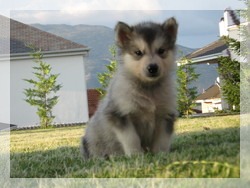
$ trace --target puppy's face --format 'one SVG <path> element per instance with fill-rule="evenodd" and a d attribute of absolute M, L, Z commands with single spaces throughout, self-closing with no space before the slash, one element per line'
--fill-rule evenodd
<path fill-rule="evenodd" d="M 171 69 L 174 63 L 174 51 L 178 25 L 177 24 L 175 18 L 170 18 L 162 24 L 158 24 L 149 22 L 143 23 L 133 26 L 128 26 L 127 24 L 120 22 L 117 24 L 115 29 L 116 33 L 116 41 L 122 52 L 124 60 L 124 67 L 131 73 L 136 77 L 143 82 L 154 82 L 158 80 L 168 73 Z"/>

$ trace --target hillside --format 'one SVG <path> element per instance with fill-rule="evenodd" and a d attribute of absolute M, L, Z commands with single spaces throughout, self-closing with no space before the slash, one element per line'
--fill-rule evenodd
<path fill-rule="evenodd" d="M 89 55 L 85 66 L 86 70 L 87 88 L 95 88 L 100 86 L 97 79 L 97 74 L 104 71 L 105 67 L 104 65 L 108 63 L 109 56 L 109 48 L 114 42 L 114 33 L 113 29 L 104 26 L 92 25 L 76 25 L 74 26 L 62 24 L 50 25 L 33 24 L 33 26 L 44 31 L 49 32 L 70 40 L 83 45 L 88 46 L 91 50 Z M 178 51 L 182 51 L 185 54 L 191 53 L 194 50 L 187 47 L 178 45 Z"/>

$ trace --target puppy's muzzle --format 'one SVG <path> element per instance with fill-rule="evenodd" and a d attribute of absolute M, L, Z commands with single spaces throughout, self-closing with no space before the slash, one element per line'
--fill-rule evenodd
<path fill-rule="evenodd" d="M 149 64 L 147 68 L 147 72 L 148 70 L 147 75 L 150 77 L 157 77 L 159 74 L 159 68 L 157 64 Z"/>

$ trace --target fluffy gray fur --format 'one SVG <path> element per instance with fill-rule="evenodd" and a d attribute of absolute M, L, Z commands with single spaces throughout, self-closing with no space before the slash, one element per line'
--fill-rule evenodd
<path fill-rule="evenodd" d="M 162 24 L 158 24 L 150 22 L 141 23 L 134 26 L 129 26 L 125 23 L 119 22 L 115 28 L 117 45 L 121 49 L 122 60 L 118 67 L 117 71 L 110 83 L 105 97 L 100 103 L 96 112 L 89 122 L 81 141 L 81 148 L 84 158 L 101 157 L 107 157 L 115 155 L 130 155 L 148 152 L 156 153 L 161 152 L 168 152 L 174 127 L 174 123 L 176 115 L 176 108 L 175 91 L 171 74 L 174 66 L 175 44 L 177 33 L 177 24 L 175 18 L 170 18 Z M 153 75 L 149 73 L 148 68 L 152 63 L 158 66 L 157 74 Z"/>

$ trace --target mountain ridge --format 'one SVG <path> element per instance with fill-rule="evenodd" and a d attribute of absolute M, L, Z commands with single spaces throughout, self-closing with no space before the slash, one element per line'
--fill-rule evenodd
<path fill-rule="evenodd" d="M 105 66 L 109 63 L 108 59 L 112 58 L 109 51 L 109 47 L 115 44 L 114 38 L 114 34 L 115 34 L 113 29 L 106 26 L 98 25 L 94 25 L 80 24 L 76 25 L 60 24 L 32 24 L 30 25 L 39 29 L 56 35 L 88 47 L 90 50 L 89 56 L 86 58 L 85 65 L 87 88 L 96 88 L 101 87 L 97 79 L 97 74 L 105 71 Z M 184 56 L 196 50 L 177 44 L 177 58 L 184 54 Z M 180 51 L 183 53 L 178 53 Z"/>

